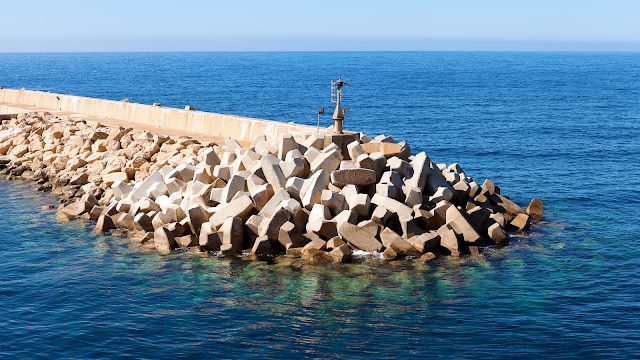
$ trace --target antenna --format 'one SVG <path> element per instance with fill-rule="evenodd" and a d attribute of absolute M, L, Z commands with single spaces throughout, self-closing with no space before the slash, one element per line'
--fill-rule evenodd
<path fill-rule="evenodd" d="M 331 101 L 337 103 L 336 108 L 332 117 L 334 120 L 334 131 L 338 134 L 342 134 L 343 126 L 344 114 L 347 113 L 342 111 L 341 104 L 341 91 L 343 86 L 348 84 L 340 79 L 342 78 L 340 76 L 338 81 L 332 79 L 331 84 Z"/>

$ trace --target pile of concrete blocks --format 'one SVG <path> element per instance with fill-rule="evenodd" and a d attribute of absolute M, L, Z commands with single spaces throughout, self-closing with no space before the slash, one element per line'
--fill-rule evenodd
<path fill-rule="evenodd" d="M 231 138 L 221 146 L 184 137 L 167 137 L 131 129 L 107 128 L 74 120 L 36 114 L 13 120 L 0 128 L 0 163 L 11 176 L 21 176 L 42 182 L 45 178 L 55 189 L 67 189 L 74 202 L 60 207 L 56 216 L 61 222 L 75 219 L 96 220 L 96 230 L 103 231 L 119 228 L 133 232 L 134 238 L 163 252 L 184 248 L 199 251 L 214 251 L 226 256 L 252 255 L 257 258 L 300 257 L 316 262 L 350 261 L 353 250 L 380 253 L 387 260 L 410 258 L 428 260 L 440 255 L 456 256 L 477 253 L 479 245 L 508 243 L 508 230 L 528 231 L 531 219 L 542 218 L 542 201 L 534 199 L 526 211 L 499 193 L 500 189 L 491 179 L 479 184 L 466 174 L 458 164 L 436 164 L 423 152 L 413 155 L 408 144 L 383 135 L 372 138 L 360 133 L 359 140 L 340 145 L 326 141 L 326 135 L 314 134 L 302 139 L 286 133 L 278 141 L 270 142 L 263 136 L 256 137 L 250 145 L 244 146 Z"/>

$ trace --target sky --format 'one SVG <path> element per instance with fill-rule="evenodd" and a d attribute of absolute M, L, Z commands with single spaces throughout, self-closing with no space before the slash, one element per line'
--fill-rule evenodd
<path fill-rule="evenodd" d="M 239 0 L 215 1 L 180 0 L 128 1 L 116 0 L 104 1 L 52 0 L 40 1 L 4 1 L 0 6 L 1 19 L 0 52 L 99 52 L 122 51 L 640 51 L 640 0 L 622 0 L 595 1 L 587 0 L 513 0 L 509 1 L 493 0 L 391 0 L 343 1 Z"/>

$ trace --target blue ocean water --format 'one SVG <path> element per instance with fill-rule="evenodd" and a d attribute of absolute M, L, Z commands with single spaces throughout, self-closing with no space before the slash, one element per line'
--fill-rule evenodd
<path fill-rule="evenodd" d="M 485 249 L 483 257 L 444 258 L 428 263 L 407 262 L 320 266 L 293 266 L 211 258 L 185 253 L 162 256 L 120 238 L 94 234 L 90 223 L 57 224 L 52 211 L 41 210 L 42 205 L 57 203 L 56 197 L 36 192 L 31 182 L 0 180 L 0 341 L 0 358 L 302 358 L 397 357 L 488 358 L 592 358 L 627 359 L 640 357 L 640 239 L 640 184 L 638 166 L 640 151 L 640 53 L 364 53 L 208 53 L 0 54 L 0 87 L 41 90 L 178 107 L 191 105 L 200 110 L 316 125 L 317 107 L 331 109 L 329 84 L 340 76 L 350 84 L 344 90 L 345 106 L 351 108 L 344 127 L 374 135 L 382 133 L 407 140 L 415 152 L 424 151 L 436 162 L 457 163 L 475 180 L 493 179 L 508 197 L 525 207 L 533 196 L 544 200 L 545 220 L 535 224 L 529 234 L 513 236 L 510 246 Z M 321 118 L 322 125 L 331 125 L 329 113 Z"/>

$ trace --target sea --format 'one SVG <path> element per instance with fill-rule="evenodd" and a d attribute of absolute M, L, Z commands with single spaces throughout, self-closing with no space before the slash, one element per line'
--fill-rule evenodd
<path fill-rule="evenodd" d="M 169 106 L 303 124 L 316 125 L 321 107 L 320 126 L 332 125 L 331 81 L 340 78 L 348 83 L 343 90 L 343 107 L 349 107 L 344 129 L 407 140 L 414 154 L 424 151 L 435 163 L 458 163 L 477 183 L 492 178 L 504 194 L 525 208 L 533 197 L 544 200 L 544 218 L 527 233 L 511 234 L 508 246 L 482 248 L 482 255 L 426 261 L 384 262 L 373 256 L 353 264 L 315 265 L 232 260 L 177 251 L 162 256 L 122 237 L 96 234 L 90 222 L 57 223 L 54 210 L 42 210 L 43 205 L 59 205 L 58 197 L 38 191 L 30 181 L 0 179 L 0 358 L 5 359 L 315 358 L 572 359 L 639 359 L 640 351 L 640 53 L 608 52 L 361 52 L 259 53 L 0 53 L 0 87 L 26 89 Z"/>

